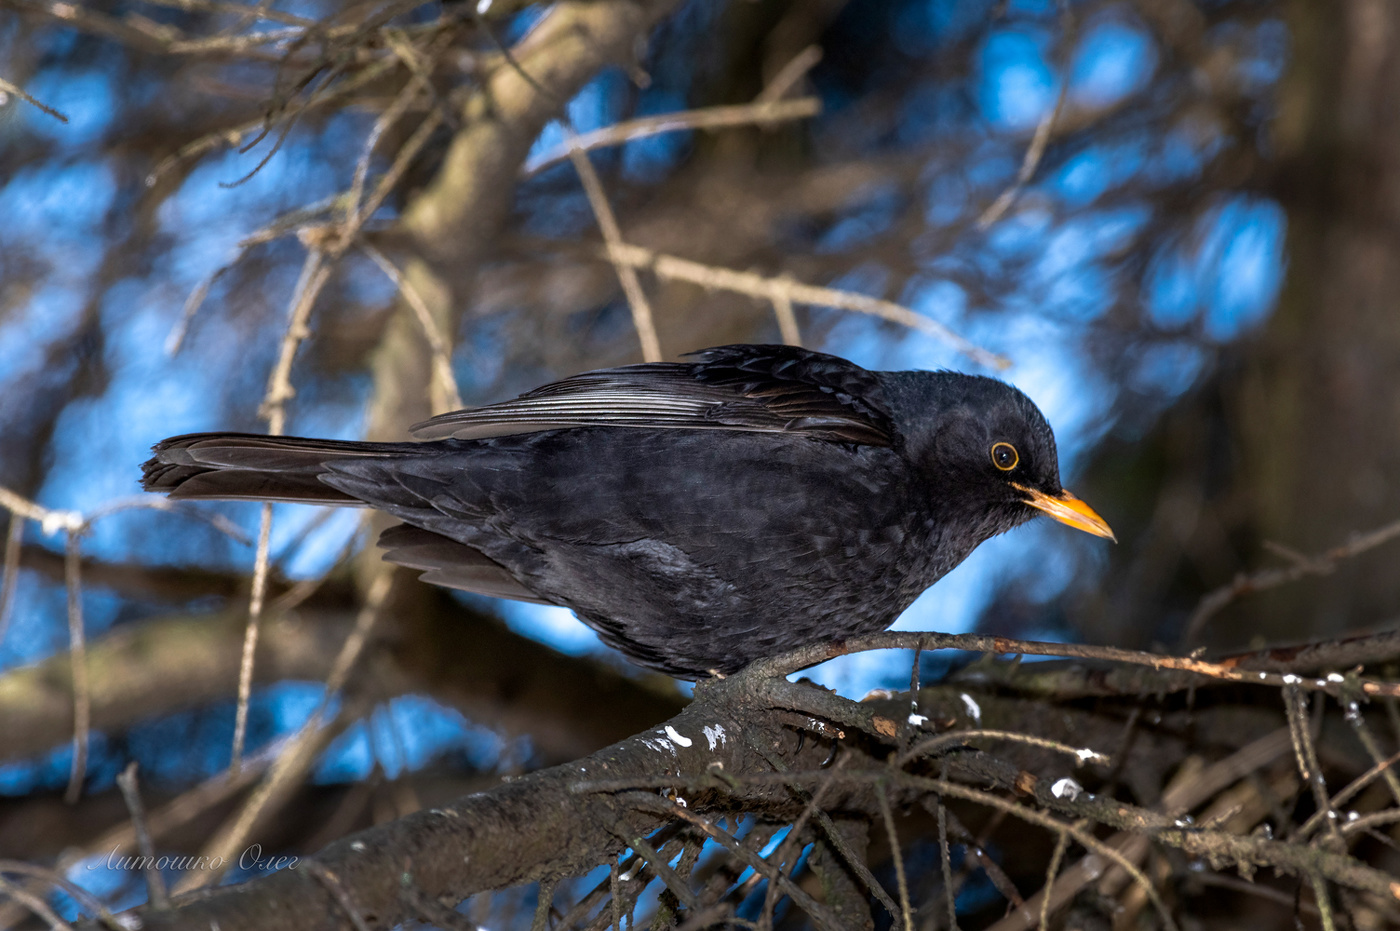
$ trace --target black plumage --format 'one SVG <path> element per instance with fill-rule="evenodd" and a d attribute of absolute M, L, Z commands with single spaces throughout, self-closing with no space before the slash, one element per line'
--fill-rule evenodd
<path fill-rule="evenodd" d="M 568 606 L 612 645 L 641 665 L 686 678 L 737 670 L 754 660 L 803 645 L 884 630 L 911 601 L 982 542 L 1043 512 L 1086 531 L 1110 537 L 1106 523 L 1060 486 L 1054 436 L 1042 414 L 1023 393 L 995 379 L 949 372 L 871 372 L 834 356 L 781 346 L 731 346 L 708 350 L 685 363 L 636 365 L 585 373 L 490 407 L 447 414 L 411 428 L 419 442 L 372 443 L 210 433 L 164 439 L 144 467 L 143 487 L 182 498 L 227 498 L 369 505 L 404 521 L 381 536 L 386 560 L 422 570 L 426 581 L 489 595 Z"/>

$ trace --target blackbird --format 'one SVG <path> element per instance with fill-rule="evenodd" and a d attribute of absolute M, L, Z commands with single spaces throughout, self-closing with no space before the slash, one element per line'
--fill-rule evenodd
<path fill-rule="evenodd" d="M 1060 484 L 1054 434 L 1038 407 L 1020 391 L 995 379 L 945 371 L 871 372 L 839 357 L 787 346 L 735 345 L 704 350 L 687 362 L 632 365 L 583 373 L 491 406 L 440 415 L 410 429 L 419 442 L 357 442 L 229 433 L 186 434 L 161 441 L 144 467 L 143 487 L 176 497 L 367 505 L 403 520 L 380 536 L 385 560 L 420 570 L 427 582 L 497 597 L 566 606 L 634 662 L 685 679 L 736 671 L 757 659 L 820 641 L 832 641 L 883 630 L 918 596 L 985 540 L 1042 513 L 1094 535 L 1113 538 L 1107 523 Z"/>

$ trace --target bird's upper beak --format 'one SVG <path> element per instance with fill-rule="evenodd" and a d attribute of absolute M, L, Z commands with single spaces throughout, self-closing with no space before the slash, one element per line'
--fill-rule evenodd
<path fill-rule="evenodd" d="M 1116 538 L 1108 524 L 1087 504 L 1066 489 L 1053 496 L 1039 490 L 1013 483 L 1016 488 L 1026 496 L 1026 503 L 1058 521 L 1096 536 L 1107 538 L 1116 542 Z"/>

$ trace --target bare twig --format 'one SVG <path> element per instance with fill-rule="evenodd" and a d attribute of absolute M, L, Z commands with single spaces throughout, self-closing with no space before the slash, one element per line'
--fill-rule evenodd
<path fill-rule="evenodd" d="M 1076 748 L 1053 740 L 1019 732 L 982 729 L 952 731 L 923 741 L 914 745 L 899 758 L 898 765 L 905 765 L 916 757 L 934 755 L 944 748 L 977 739 L 989 739 L 1006 740 L 1053 751 L 1074 757 L 1082 764 L 1089 762 L 1107 764 L 1109 759 L 1106 755 L 1084 748 Z"/>
<path fill-rule="evenodd" d="M 1322 931 L 1336 931 L 1336 921 L 1327 890 L 1327 880 L 1318 873 L 1309 874 L 1309 882 L 1313 890 Z"/>
<path fill-rule="evenodd" d="M 216 13 L 235 13 L 247 22 L 262 20 L 306 28 L 315 28 L 322 25 L 319 21 L 273 9 L 266 3 L 251 5 L 232 2 L 225 0 L 144 0 L 153 5 L 188 11 L 200 11 Z"/>
<path fill-rule="evenodd" d="M 155 850 L 148 827 L 144 805 L 140 793 L 137 776 L 138 763 L 133 759 L 117 777 L 117 782 L 129 813 L 139 852 L 142 858 L 143 869 L 148 891 L 148 900 L 154 908 L 165 908 L 168 903 L 168 895 L 162 875 L 156 863 Z"/>
<path fill-rule="evenodd" d="M 948 815 L 946 807 L 940 799 L 935 799 L 937 818 L 941 869 L 944 888 L 944 897 L 948 918 L 948 927 L 953 931 L 959 931 L 957 919 L 956 898 L 952 873 L 951 854 L 948 837 Z"/>
<path fill-rule="evenodd" d="M 1333 837 L 1340 839 L 1340 833 L 1336 821 L 1335 811 L 1330 808 L 1330 802 L 1308 719 L 1308 699 L 1294 684 L 1284 687 L 1282 695 L 1287 713 L 1290 737 L 1299 774 L 1312 792 L 1318 810 L 1325 813 L 1324 821 Z"/>
<path fill-rule="evenodd" d="M 348 216 L 352 216 L 358 211 L 372 155 L 380 137 L 402 117 L 417 98 L 426 81 L 423 75 L 415 72 L 401 92 L 397 95 L 392 103 L 376 120 L 365 140 L 360 158 L 357 162 L 346 206 Z M 402 61 L 405 55 L 399 54 Z"/>
<path fill-rule="evenodd" d="M 786 95 L 823 57 L 822 49 L 816 45 L 809 45 L 791 59 L 772 77 L 764 88 L 754 99 L 753 104 L 763 104 L 778 101 Z"/>
<path fill-rule="evenodd" d="M 7 874 L 25 875 L 50 884 L 60 889 L 95 917 L 104 927 L 117 931 L 125 931 L 125 927 L 119 922 L 97 897 L 87 890 L 70 880 L 58 870 L 32 863 L 12 860 L 0 860 L 0 875 Z"/>
<path fill-rule="evenodd" d="M 1263 570 L 1249 574 L 1240 574 L 1229 584 L 1213 591 L 1203 597 L 1187 622 L 1183 636 L 1183 646 L 1188 646 L 1196 641 L 1209 620 L 1222 609 L 1242 595 L 1263 591 L 1300 580 L 1306 577 L 1326 575 L 1334 571 L 1338 562 L 1358 556 L 1400 536 L 1400 520 L 1368 532 L 1357 535 L 1345 544 L 1335 547 L 1313 557 L 1295 559 L 1290 567 Z"/>
<path fill-rule="evenodd" d="M 236 777 L 239 772 L 245 747 L 247 724 L 254 669 L 254 659 L 260 634 L 270 563 L 270 540 L 272 517 L 272 504 L 264 503 L 260 509 L 260 525 L 245 635 L 241 652 L 239 682 L 236 702 L 234 735 L 231 749 L 230 778 Z"/>
<path fill-rule="evenodd" d="M 64 798 L 70 805 L 76 803 L 81 793 L 85 773 L 91 722 L 91 697 L 82 609 L 80 530 L 68 529 L 65 535 L 65 582 L 67 593 L 67 608 L 74 701 L 74 723 L 73 754 L 69 784 Z"/>
<path fill-rule="evenodd" d="M 72 926 L 61 919 L 42 897 L 0 876 L 0 893 L 24 905 L 56 931 L 73 931 Z"/>
<path fill-rule="evenodd" d="M 1359 776 L 1333 796 L 1327 808 L 1316 811 L 1298 830 L 1298 837 L 1305 839 L 1324 821 L 1330 811 L 1335 811 L 1352 799 L 1363 789 L 1383 773 L 1391 773 L 1395 765 L 1400 762 L 1400 750 L 1375 765 Z"/>
<path fill-rule="evenodd" d="M 433 414 L 462 409 L 463 403 L 452 367 L 452 348 L 417 288 L 381 251 L 369 243 L 362 241 L 359 246 L 379 268 L 394 282 L 421 326 L 432 355 L 433 381 L 430 389 L 433 394 Z"/>
<path fill-rule="evenodd" d="M 1111 861 L 1126 872 L 1151 900 L 1164 926 L 1172 931 L 1177 931 L 1177 925 L 1149 879 L 1129 860 L 1110 845 L 1095 838 L 1089 833 L 1046 814 L 986 792 L 943 780 L 928 780 L 899 774 L 900 780 L 927 783 L 930 790 L 1004 811 L 1012 816 L 1060 834 L 1065 834 L 1087 849 Z"/>
<path fill-rule="evenodd" d="M 1063 76 L 1055 103 L 1039 122 L 1015 179 L 979 217 L 976 223 L 979 230 L 986 230 L 1000 219 L 1011 206 L 1034 175 L 1043 157 L 1054 127 L 1064 108 L 1070 82 L 1068 72 Z M 1076 31 L 1074 17 L 1066 0 L 1060 0 L 1061 44 L 1067 50 L 1072 48 Z"/>
<path fill-rule="evenodd" d="M 0 97 L 6 94 L 13 95 L 37 108 L 46 114 L 64 123 L 69 123 L 69 118 L 61 112 L 41 102 L 16 85 L 0 78 Z M 0 99 L 0 105 L 3 105 L 4 99 Z"/>
<path fill-rule="evenodd" d="M 329 891 L 339 907 L 357 931 L 371 931 L 359 909 L 354 903 L 341 881 L 330 869 L 314 860 L 308 860 L 306 866 L 314 877 Z"/>
<path fill-rule="evenodd" d="M 750 125 L 766 126 L 776 123 L 812 117 L 821 112 L 820 98 L 808 97 L 789 101 L 778 100 L 712 107 L 657 115 L 618 123 L 575 136 L 572 142 L 534 158 L 521 168 L 522 177 L 531 177 L 570 158 L 573 150 L 587 151 L 621 145 L 631 141 L 671 132 L 696 129 L 711 130 Z"/>
<path fill-rule="evenodd" d="M 319 247 L 308 251 L 294 295 L 287 328 L 282 340 L 278 359 L 270 376 L 260 413 L 269 422 L 268 435 L 281 435 L 285 427 L 286 403 L 296 394 L 290 382 L 291 367 L 300 344 L 309 334 L 308 321 L 317 297 L 332 270 Z M 230 769 L 235 775 L 240 765 L 246 738 L 248 707 L 251 695 L 254 660 L 265 600 L 270 559 L 271 504 L 263 504 L 262 509 L 257 552 L 242 656 Z"/>
<path fill-rule="evenodd" d="M 778 882 L 796 905 L 806 911 L 818 927 L 839 931 L 841 923 L 828 907 L 818 902 L 772 864 L 753 853 L 733 836 L 720 828 L 708 819 L 696 814 L 681 806 L 656 798 L 655 802 L 669 809 L 672 816 L 693 824 L 760 875 L 772 882 Z"/>
<path fill-rule="evenodd" d="M 688 884 L 682 879 L 644 838 L 636 837 L 630 840 L 629 844 L 639 857 L 647 862 L 658 877 L 686 908 L 698 912 L 702 907 L 698 898 Z"/>
<path fill-rule="evenodd" d="M 335 249 L 341 253 L 350 247 L 360 229 L 377 210 L 389 193 L 398 183 L 409 166 L 444 120 L 440 110 L 434 109 L 428 113 L 415 131 L 403 144 L 390 167 L 380 179 L 371 195 L 348 220 L 341 231 Z"/>
<path fill-rule="evenodd" d="M 898 839 L 886 785 L 877 784 L 875 791 L 883 819 L 894 862 L 904 931 L 914 931 L 912 905 L 910 897 L 903 855 Z"/>
<path fill-rule="evenodd" d="M 1069 835 L 1066 833 L 1059 836 L 1046 870 L 1046 880 L 1041 895 L 1041 903 L 1038 926 L 1039 931 L 1048 931 L 1055 880 L 1058 874 L 1063 859 L 1068 849 Z"/>
<path fill-rule="evenodd" d="M 620 260 L 617 255 L 625 247 L 616 219 L 597 175 L 586 152 L 574 145 L 572 136 L 569 142 L 571 159 L 579 176 L 606 244 L 608 256 L 615 268 L 631 309 L 634 325 L 640 341 L 644 360 L 648 362 L 660 362 L 662 355 L 651 308 L 639 281 L 634 267 Z"/>
<path fill-rule="evenodd" d="M 815 116 L 821 112 L 821 100 L 813 96 L 787 102 L 780 99 L 823 57 L 820 48 L 814 45 L 802 50 L 779 71 L 762 91 L 748 104 L 720 106 L 663 114 L 626 121 L 574 136 L 563 145 L 528 162 L 521 170 L 522 177 L 530 177 L 571 157 L 574 149 L 589 151 L 673 131 L 703 129 L 709 130 L 747 125 L 770 126 L 778 122 Z M 518 64 L 507 48 L 496 40 L 498 47 L 529 82 L 535 83 Z"/>
<path fill-rule="evenodd" d="M 947 342 L 957 350 L 980 364 L 999 370 L 1010 368 L 1010 360 L 978 346 L 931 319 L 893 302 L 853 292 L 804 284 L 784 278 L 767 277 L 759 274 L 703 264 L 632 245 L 610 246 L 606 255 L 611 261 L 639 268 L 650 268 L 659 278 L 689 282 L 703 287 L 741 293 L 772 302 L 783 300 L 795 303 L 829 307 L 868 314 L 927 333 Z"/>
<path fill-rule="evenodd" d="M 263 814 L 272 807 L 283 802 L 303 777 L 328 739 L 332 727 L 323 724 L 330 703 L 344 686 L 349 673 L 360 656 L 376 622 L 391 585 L 394 572 L 386 567 L 380 570 L 371 584 L 352 630 L 346 639 L 327 677 L 325 690 L 321 703 L 279 755 L 265 779 L 237 815 L 207 845 L 204 852 L 206 862 L 218 861 L 226 864 L 236 860 L 237 853 Z M 222 871 L 205 870 L 188 872 L 178 885 L 175 892 L 180 893 L 214 882 Z M 342 709 L 342 718 L 349 713 Z"/>
<path fill-rule="evenodd" d="M 785 344 L 801 347 L 801 337 L 792 302 L 789 296 L 785 294 L 774 296 L 772 302 L 782 340 Z"/>
<path fill-rule="evenodd" d="M 1236 660 L 1214 663 L 1190 657 L 1164 655 L 1104 646 L 1040 642 L 973 634 L 947 634 L 935 632 L 886 631 L 882 633 L 854 637 L 839 643 L 821 643 L 752 664 L 743 674 L 759 678 L 766 678 L 799 670 L 834 657 L 872 649 L 945 649 L 979 653 L 1010 655 L 1022 654 L 1079 658 L 1147 667 L 1161 671 L 1183 672 L 1219 680 L 1275 687 L 1294 685 L 1306 692 L 1323 692 L 1334 697 L 1342 697 L 1345 689 L 1355 688 L 1368 697 L 1400 697 L 1400 683 L 1336 675 L 1317 679 L 1288 674 L 1239 668 Z"/>
<path fill-rule="evenodd" d="M 1400 804 L 1400 781 L 1393 769 L 1394 757 L 1388 760 L 1383 756 L 1375 737 L 1367 726 L 1358 703 L 1352 702 L 1346 708 L 1344 716 L 1374 764 L 1370 771 L 1383 778 L 1395 801 Z"/>
<path fill-rule="evenodd" d="M 11 513 L 3 558 L 3 570 L 0 574 L 0 645 L 3 645 L 7 633 L 15 598 L 22 545 L 24 522 L 24 518 L 16 513 Z"/>

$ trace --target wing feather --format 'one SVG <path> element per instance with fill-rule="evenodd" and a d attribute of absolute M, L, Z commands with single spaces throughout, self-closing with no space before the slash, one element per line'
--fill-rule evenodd
<path fill-rule="evenodd" d="M 602 426 L 725 430 L 798 434 L 824 440 L 883 446 L 891 445 L 893 429 L 880 381 L 875 374 L 834 356 L 786 346 L 731 346 L 698 352 L 696 362 L 642 364 L 589 372 L 538 388 L 513 400 L 485 407 L 445 414 L 414 426 L 410 432 L 416 439 L 475 439 L 573 427 Z"/>

